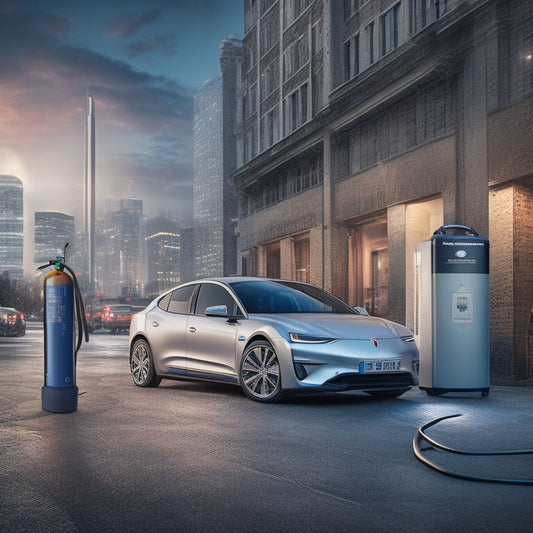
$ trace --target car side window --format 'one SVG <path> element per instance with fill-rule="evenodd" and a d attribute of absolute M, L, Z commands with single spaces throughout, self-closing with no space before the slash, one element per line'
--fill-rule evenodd
<path fill-rule="evenodd" d="M 190 301 L 197 285 L 186 285 L 188 286 L 181 287 L 173 291 L 170 295 L 170 299 L 167 310 L 171 313 L 182 314 L 188 314 L 190 310 Z M 160 302 L 163 303 L 163 300 Z"/>
<path fill-rule="evenodd" d="M 157 306 L 166 311 L 168 310 L 169 303 L 172 295 L 172 293 L 169 293 L 159 300 Z"/>
<path fill-rule="evenodd" d="M 208 307 L 225 305 L 227 308 L 228 315 L 233 316 L 241 314 L 237 303 L 230 293 L 223 287 L 219 285 L 209 283 L 205 283 L 200 286 L 200 288 L 196 304 L 195 315 L 205 315 L 205 311 Z"/>

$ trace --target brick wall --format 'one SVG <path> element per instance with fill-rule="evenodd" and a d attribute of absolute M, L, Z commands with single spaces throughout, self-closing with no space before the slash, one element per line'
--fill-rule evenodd
<path fill-rule="evenodd" d="M 533 307 L 533 190 L 518 186 L 514 188 L 514 288 L 515 359 L 513 363 L 514 378 L 518 380 L 533 378 L 533 368 L 532 364 L 533 354 L 529 349 L 528 331 L 530 324 L 530 317 Z"/>
<path fill-rule="evenodd" d="M 491 301 L 490 329 L 491 343 L 491 376 L 497 380 L 508 380 L 513 378 L 512 363 L 514 357 L 513 334 L 514 325 L 513 314 L 514 299 L 513 280 L 514 272 L 513 258 L 514 244 L 512 235 L 513 227 L 513 208 L 514 188 L 510 187 L 491 191 L 489 195 L 489 205 L 491 214 L 489 226 L 490 254 L 490 279 Z"/>

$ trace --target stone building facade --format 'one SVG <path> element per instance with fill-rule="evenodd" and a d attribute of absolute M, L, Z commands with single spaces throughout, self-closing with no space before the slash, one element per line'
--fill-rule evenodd
<path fill-rule="evenodd" d="M 245 0 L 242 113 L 238 127 L 238 168 L 233 178 L 239 199 L 238 253 L 239 273 L 306 280 L 327 289 L 354 305 L 364 305 L 373 314 L 414 326 L 414 247 L 444 224 L 468 224 L 491 242 L 491 364 L 493 381 L 512 382 L 533 379 L 533 3 L 526 0 Z"/>

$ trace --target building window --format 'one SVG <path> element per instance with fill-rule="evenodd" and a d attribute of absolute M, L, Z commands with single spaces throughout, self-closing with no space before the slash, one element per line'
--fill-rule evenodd
<path fill-rule="evenodd" d="M 313 25 L 312 30 L 311 41 L 312 39 L 311 47 L 312 51 L 312 55 L 314 55 L 322 49 L 323 45 L 323 31 L 322 20 Z"/>
<path fill-rule="evenodd" d="M 346 20 L 352 16 L 352 15 L 358 11 L 361 6 L 368 2 L 368 0 L 344 0 L 344 16 L 345 20 Z"/>
<path fill-rule="evenodd" d="M 397 4 L 384 15 L 381 18 L 381 38 L 382 56 L 392 51 L 398 47 L 398 34 L 399 16 L 400 4 Z"/>
<path fill-rule="evenodd" d="M 263 55 L 274 46 L 279 39 L 279 14 L 276 9 L 271 9 L 261 20 L 260 41 L 260 53 Z"/>
<path fill-rule="evenodd" d="M 257 62 L 257 52 L 256 35 L 254 31 L 249 37 L 246 41 L 244 45 L 244 65 L 246 71 L 250 70 Z"/>
<path fill-rule="evenodd" d="M 312 77 L 312 110 L 313 116 L 320 110 L 323 108 L 323 73 L 321 67 Z"/>
<path fill-rule="evenodd" d="M 409 0 L 409 30 L 411 34 L 414 34 L 441 17 L 445 13 L 450 10 L 451 6 L 456 0 Z"/>
<path fill-rule="evenodd" d="M 344 43 L 344 58 L 345 78 L 345 82 L 352 78 L 359 74 L 359 34 L 357 34 Z"/>
<path fill-rule="evenodd" d="M 300 16 L 303 12 L 312 2 L 312 0 L 286 0 L 284 3 L 284 18 L 286 26 L 289 25 Z"/>
<path fill-rule="evenodd" d="M 250 116 L 256 109 L 257 105 L 257 84 L 254 84 L 249 87 L 245 94 L 244 100 L 244 109 L 246 117 Z"/>
<path fill-rule="evenodd" d="M 246 130 L 245 135 L 245 148 L 244 146 L 246 162 L 255 157 L 257 153 L 256 145 L 257 141 L 257 136 L 256 129 L 255 125 Z"/>
<path fill-rule="evenodd" d="M 375 59 L 374 54 L 374 22 L 371 22 L 365 29 L 366 33 L 367 51 L 367 60 L 369 65 L 373 64 Z"/>
<path fill-rule="evenodd" d="M 304 66 L 309 60 L 309 41 L 307 33 L 302 35 L 288 46 L 283 55 L 283 60 L 284 80 L 288 79 Z"/>
<path fill-rule="evenodd" d="M 347 81 L 351 78 L 351 67 L 350 69 L 351 61 L 351 40 L 347 40 L 344 44 L 344 80 Z"/>
<path fill-rule="evenodd" d="M 279 108 L 276 107 L 264 115 L 261 120 L 261 149 L 266 150 L 279 140 Z"/>
<path fill-rule="evenodd" d="M 346 167 L 339 166 L 339 178 L 347 177 L 365 169 L 374 164 L 379 160 L 384 161 L 419 146 L 451 133 L 453 129 L 455 108 L 455 94 L 454 87 L 447 83 L 438 83 L 419 88 L 416 92 L 382 111 L 371 119 L 361 122 L 351 129 L 347 137 L 347 160 Z"/>
<path fill-rule="evenodd" d="M 261 75 L 261 82 L 260 95 L 262 101 L 275 90 L 279 85 L 279 65 L 278 60 L 275 60 L 267 66 L 264 70 Z"/>
<path fill-rule="evenodd" d="M 323 171 L 322 156 L 318 155 L 308 159 L 303 160 L 289 168 L 284 169 L 280 174 L 279 170 L 264 176 L 262 180 L 263 185 L 257 185 L 249 188 L 241 200 L 241 216 L 248 216 L 274 203 L 318 185 L 323 182 Z"/>
<path fill-rule="evenodd" d="M 290 133 L 309 120 L 308 119 L 308 84 L 306 83 L 297 90 L 290 94 L 284 103 L 285 116 L 284 129 L 284 134 L 286 135 Z"/>

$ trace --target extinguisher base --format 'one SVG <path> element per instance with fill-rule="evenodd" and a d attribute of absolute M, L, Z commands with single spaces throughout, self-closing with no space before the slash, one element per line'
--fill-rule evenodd
<path fill-rule="evenodd" d="M 72 412 L 77 410 L 78 396 L 78 386 L 62 387 L 58 387 L 42 386 L 42 409 L 49 412 L 58 413 L 63 413 Z"/>

